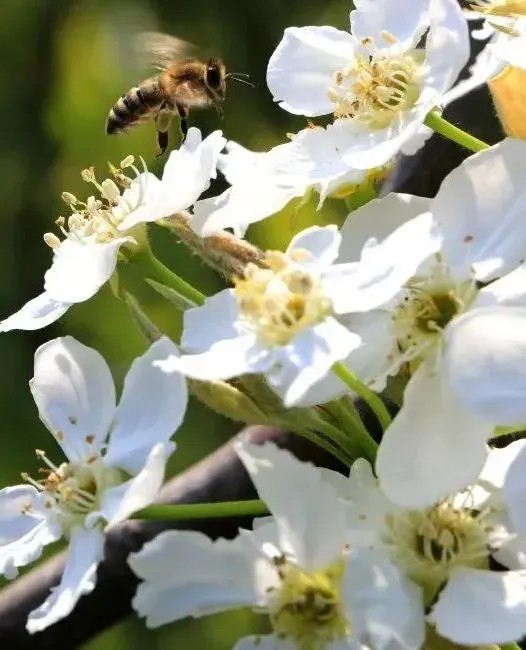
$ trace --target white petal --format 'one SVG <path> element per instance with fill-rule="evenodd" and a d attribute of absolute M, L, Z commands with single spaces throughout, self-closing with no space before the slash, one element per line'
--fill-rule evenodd
<path fill-rule="evenodd" d="M 304 250 L 309 252 L 312 258 L 306 265 L 311 268 L 317 268 L 322 269 L 331 265 L 338 255 L 338 251 L 341 239 L 340 233 L 335 225 L 325 226 L 326 227 L 313 226 L 305 229 L 294 236 L 290 242 L 286 253 L 290 253 L 295 250 Z"/>
<path fill-rule="evenodd" d="M 306 188 L 281 187 L 265 179 L 261 179 L 260 182 L 233 186 L 220 195 L 199 201 L 194 205 L 193 214 L 189 224 L 193 231 L 204 238 L 227 228 L 232 228 L 237 236 L 243 237 L 249 225 L 257 222 L 281 210 L 292 199 L 303 194 Z"/>
<path fill-rule="evenodd" d="M 81 596 L 89 593 L 95 588 L 97 564 L 102 560 L 103 554 L 104 537 L 101 531 L 97 529 L 87 530 L 83 528 L 77 528 L 71 534 L 64 571 L 59 585 L 51 589 L 51 593 L 44 603 L 29 614 L 26 626 L 27 631 L 32 634 L 43 630 L 70 614 Z"/>
<path fill-rule="evenodd" d="M 403 406 L 384 435 L 378 451 L 376 469 L 382 488 L 390 500 L 406 507 L 419 508 L 429 506 L 449 494 L 465 487 L 476 480 L 485 462 L 487 454 L 486 441 L 494 430 L 491 425 L 486 424 L 466 410 L 452 392 L 443 373 L 430 371 L 427 364 L 422 364 L 416 372 L 405 390 Z"/>
<path fill-rule="evenodd" d="M 288 452 L 268 443 L 259 447 L 240 440 L 236 445 L 236 450 L 256 487 L 260 498 L 266 503 L 276 520 L 280 534 L 280 547 L 283 552 L 290 553 L 300 566 L 312 569 L 324 567 L 332 563 L 340 556 L 344 542 L 346 521 L 344 504 L 338 500 L 337 493 L 333 487 L 324 481 L 320 469 L 299 461 Z"/>
<path fill-rule="evenodd" d="M 28 302 L 17 312 L 0 322 L 0 332 L 5 332 L 13 330 L 36 330 L 47 326 L 59 319 L 70 307 L 72 303 L 66 303 L 56 300 L 50 296 L 48 292 L 45 292 Z"/>
<path fill-rule="evenodd" d="M 94 296 L 104 283 L 108 281 L 115 270 L 119 248 L 125 242 L 134 241 L 129 237 L 122 237 L 103 244 L 87 243 L 80 241 L 69 239 L 64 240 L 58 248 L 54 249 L 54 256 L 52 265 L 45 275 L 45 290 L 54 300 L 72 303 L 82 302 Z"/>
<path fill-rule="evenodd" d="M 526 187 L 522 171 L 523 162 L 526 155 L 526 142 L 507 138 L 498 144 L 469 158 L 446 177 L 432 204 L 431 211 L 444 233 L 443 254 L 447 263 L 458 270 L 460 276 L 465 277 L 473 265 L 478 280 L 486 282 L 512 270 L 524 259 L 526 251 L 526 233 L 523 227 L 523 216 L 526 209 Z"/>
<path fill-rule="evenodd" d="M 279 102 L 280 106 L 291 113 L 309 116 L 323 115 L 333 111 L 333 103 L 328 99 L 327 89 L 334 84 L 334 73 L 345 68 L 354 57 L 355 42 L 351 35 L 335 28 L 326 26 L 317 27 L 290 27 L 285 30 L 282 40 L 270 58 L 267 71 L 267 83 L 275 101 Z"/>
<path fill-rule="evenodd" d="M 202 141 L 200 130 L 192 126 L 189 130 L 184 142 L 178 150 L 172 151 L 164 168 L 162 180 L 163 190 L 163 216 L 167 216 L 189 208 L 210 185 L 210 179 L 216 177 L 216 167 L 219 155 L 226 143 L 226 139 L 222 135 L 221 131 L 215 131 Z"/>
<path fill-rule="evenodd" d="M 164 372 L 153 362 L 165 359 L 172 355 L 178 356 L 178 348 L 169 338 L 163 337 L 150 346 L 146 353 L 134 360 L 125 379 L 122 397 L 114 416 L 105 463 L 126 470 L 133 475 L 141 470 L 154 444 L 167 442 L 182 423 L 186 410 L 188 394 L 185 378 L 177 372 L 169 373 Z"/>
<path fill-rule="evenodd" d="M 190 531 L 165 531 L 148 543 L 139 552 L 130 554 L 128 561 L 133 571 L 144 581 L 139 586 L 131 604 L 141 617 L 146 617 L 146 625 L 151 628 L 190 616 L 196 617 L 221 611 L 253 605 L 258 602 L 259 594 L 253 590 L 255 585 L 251 557 L 244 552 L 244 540 L 239 537 L 233 540 L 219 539 L 213 542 L 201 533 Z"/>
<path fill-rule="evenodd" d="M 239 317 L 239 307 L 234 290 L 226 289 L 206 299 L 202 306 L 185 310 L 183 317 L 183 324 L 184 328 L 180 346 L 187 352 L 199 352 L 207 349 L 219 340 L 237 338 L 238 331 L 235 325 Z"/>
<path fill-rule="evenodd" d="M 70 336 L 66 336 L 49 341 L 36 350 L 34 362 L 34 377 L 29 384 L 42 421 L 55 436 L 67 457 L 71 460 L 81 460 L 86 458 L 91 452 L 100 448 L 108 432 L 115 409 L 115 390 L 113 380 L 106 362 L 98 352 L 80 343 Z"/>
<path fill-rule="evenodd" d="M 522 459 L 526 445 L 526 439 L 512 441 L 511 443 L 502 448 L 491 448 L 484 466 L 478 479 L 485 484 L 489 484 L 497 490 L 502 489 L 509 471 L 516 463 L 525 462 L 519 459 Z"/>
<path fill-rule="evenodd" d="M 416 650 L 422 646 L 425 636 L 424 616 L 421 589 L 405 577 L 400 570 L 381 553 L 364 549 L 357 549 L 350 552 L 347 559 L 342 588 L 342 594 L 353 625 L 353 635 L 367 643 L 368 647 L 379 650 L 391 647 L 396 647 Z"/>
<path fill-rule="evenodd" d="M 470 51 L 469 29 L 462 9 L 455 0 L 430 0 L 429 7 L 430 30 L 427 36 L 425 50 L 426 74 L 425 85 L 431 87 L 441 95 L 451 88 L 469 59 Z"/>
<path fill-rule="evenodd" d="M 495 425 L 499 424 L 512 426 L 526 422 L 526 322 L 526 307 L 500 307 L 496 306 L 471 310 L 450 323 L 446 332 L 446 368 L 453 388 L 462 400 L 472 411 Z"/>
<path fill-rule="evenodd" d="M 206 351 L 199 354 L 191 354 L 178 357 L 173 355 L 162 361 L 154 363 L 165 372 L 179 372 L 190 378 L 212 381 L 226 379 L 248 373 L 259 373 L 264 372 L 268 369 L 271 362 L 269 352 L 258 343 L 254 335 L 248 334 L 235 338 L 217 341 Z"/>
<path fill-rule="evenodd" d="M 478 307 L 502 305 L 509 306 L 517 306 L 526 307 L 526 265 L 522 264 L 513 271 L 492 282 L 479 291 L 475 300 L 471 307 L 473 309 Z"/>
<path fill-rule="evenodd" d="M 525 54 L 526 46 L 526 35 L 521 35 L 523 36 L 506 39 L 497 39 L 495 42 L 488 45 L 488 49 L 498 58 L 514 67 L 525 69 L 526 67 L 526 58 Z"/>
<path fill-rule="evenodd" d="M 334 363 L 347 358 L 351 351 L 359 346 L 361 341 L 360 337 L 349 330 L 333 318 L 327 318 L 321 323 L 300 332 L 283 351 L 283 368 L 285 372 L 273 373 L 268 376 L 268 381 L 277 392 L 282 395 L 286 407 L 298 404 L 309 389 L 329 374 Z"/>
<path fill-rule="evenodd" d="M 382 241 L 390 235 L 400 226 L 415 217 L 428 211 L 431 199 L 405 194 L 391 193 L 380 199 L 374 199 L 350 214 L 345 221 L 341 229 L 341 240 L 338 262 L 350 262 L 359 260 L 365 244 L 373 238 L 377 241 Z"/>
<path fill-rule="evenodd" d="M 151 450 L 144 465 L 135 477 L 126 482 L 105 491 L 99 511 L 90 513 L 86 519 L 86 526 L 90 527 L 94 525 L 101 519 L 109 525 L 123 521 L 131 514 L 151 504 L 157 496 L 162 486 L 164 479 L 166 462 L 174 448 L 174 444 L 169 442 L 156 444 Z"/>
<path fill-rule="evenodd" d="M 376 48 L 384 48 L 392 43 L 385 40 L 385 33 L 393 35 L 401 46 L 405 50 L 415 45 L 423 34 L 429 21 L 428 12 L 429 0 L 411 0 L 411 11 L 408 11 L 407 0 L 386 0 L 382 1 L 366 0 L 355 0 L 354 4 L 355 8 L 350 14 L 351 26 L 351 31 L 355 37 L 361 40 L 366 37 L 373 38 Z"/>
<path fill-rule="evenodd" d="M 511 448 L 506 457 L 508 465 L 503 487 L 503 496 L 511 518 L 517 530 L 523 533 L 526 532 L 526 482 L 525 478 L 526 460 L 526 441 L 522 440 L 510 445 L 506 449 Z"/>
<path fill-rule="evenodd" d="M 162 209 L 163 189 L 162 182 L 153 174 L 149 172 L 144 172 L 135 178 L 124 192 L 117 206 L 113 210 L 115 220 L 119 223 L 118 228 L 119 231 L 125 231 L 140 223 L 149 222 L 154 221 L 162 216 Z"/>
<path fill-rule="evenodd" d="M 435 624 L 440 635 L 459 644 L 479 646 L 517 641 L 526 634 L 526 571 L 510 572 L 494 572 L 465 568 L 457 568 L 453 573 L 428 618 Z"/>
<path fill-rule="evenodd" d="M 404 284 L 416 271 L 421 263 L 440 248 L 440 233 L 430 213 L 424 213 L 403 224 L 379 244 L 371 240 L 364 246 L 360 262 L 348 267 L 354 276 L 349 282 L 345 294 L 340 300 L 338 305 L 339 313 L 354 312 L 365 312 L 378 307 L 392 299 L 402 288 Z M 379 201 L 378 208 L 382 208 Z"/>
<path fill-rule="evenodd" d="M 18 485 L 0 490 L 0 573 L 8 578 L 16 578 L 18 567 L 24 566 L 40 557 L 44 546 L 58 540 L 61 536 L 61 529 L 53 520 L 52 513 L 46 505 L 46 498 L 33 487 L 28 485 Z"/>

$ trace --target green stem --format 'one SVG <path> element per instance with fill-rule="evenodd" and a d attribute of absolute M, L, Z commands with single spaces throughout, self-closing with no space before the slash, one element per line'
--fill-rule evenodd
<path fill-rule="evenodd" d="M 364 457 L 373 465 L 377 454 L 377 444 L 370 435 L 363 423 L 356 410 L 352 404 L 348 405 L 340 401 L 336 401 L 331 406 L 334 416 L 341 420 L 344 426 L 347 436 L 351 438 L 354 445 L 359 448 L 359 453 L 355 453 L 355 458 Z"/>
<path fill-rule="evenodd" d="M 350 467 L 354 459 L 347 455 L 347 452 L 339 447 L 336 442 L 341 435 L 335 428 L 321 421 L 311 423 L 316 427 L 317 433 L 307 429 L 300 428 L 293 424 L 287 424 L 284 420 L 283 424 L 287 431 L 303 436 L 314 444 L 320 447 L 335 457 L 344 465 Z M 323 434 L 328 438 L 326 439 L 320 434 Z M 333 435 L 336 431 L 337 435 Z"/>
<path fill-rule="evenodd" d="M 138 251 L 130 258 L 131 262 L 136 264 L 142 268 L 147 277 L 175 290 L 178 293 L 186 300 L 195 305 L 202 305 L 206 298 L 206 296 L 168 268 L 156 258 L 149 247 Z"/>
<path fill-rule="evenodd" d="M 521 646 L 516 642 L 510 642 L 512 643 L 500 644 L 499 645 L 501 649 L 502 650 L 521 650 Z"/>
<path fill-rule="evenodd" d="M 191 504 L 169 505 L 152 505 L 138 511 L 131 517 L 135 519 L 152 520 L 186 520 L 205 519 L 225 517 L 252 516 L 269 514 L 268 507 L 260 500 L 254 500 Z"/>
<path fill-rule="evenodd" d="M 332 367 L 333 372 L 354 392 L 368 404 L 374 413 L 384 432 L 391 423 L 391 417 L 381 398 L 375 393 L 366 387 L 354 374 L 350 369 L 341 362 L 336 362 Z"/>
<path fill-rule="evenodd" d="M 446 120 L 436 111 L 431 111 L 426 117 L 424 123 L 436 132 L 471 151 L 478 152 L 488 148 L 490 145 L 455 126 Z"/>
<path fill-rule="evenodd" d="M 349 195 L 344 199 L 349 212 L 353 212 L 377 197 L 377 189 L 373 182 L 365 182 L 364 184 Z"/>

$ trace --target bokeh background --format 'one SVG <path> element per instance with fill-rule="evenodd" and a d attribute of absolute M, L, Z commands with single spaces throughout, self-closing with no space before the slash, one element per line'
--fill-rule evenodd
<path fill-rule="evenodd" d="M 287 133 L 304 127 L 306 120 L 287 114 L 274 104 L 265 84 L 266 63 L 287 25 L 326 24 L 347 28 L 350 5 L 345 0 L 253 0 L 249 2 L 218 0 L 5 0 L 0 5 L 0 297 L 0 319 L 9 315 L 42 290 L 44 273 L 51 261 L 51 250 L 43 244 L 42 233 L 53 230 L 56 217 L 67 212 L 59 197 L 65 189 L 84 199 L 91 190 L 80 179 L 81 169 L 93 165 L 104 179 L 108 160 L 117 163 L 127 154 L 142 155 L 152 172 L 161 172 L 162 161 L 155 158 L 156 142 L 153 123 L 120 137 L 107 137 L 104 132 L 105 117 L 115 100 L 149 73 L 138 67 L 129 47 L 135 32 L 154 29 L 168 32 L 204 47 L 208 52 L 222 56 L 230 70 L 249 73 L 256 88 L 229 83 L 224 119 L 220 122 L 214 111 L 192 113 L 191 122 L 206 133 L 220 127 L 228 138 L 260 151 L 284 141 Z M 58 323 L 41 331 L 0 334 L 0 402 L 2 421 L 0 436 L 0 485 L 19 483 L 21 471 L 37 472 L 34 448 L 44 448 L 57 463 L 63 459 L 39 420 L 28 389 L 35 349 L 46 340 L 68 333 L 99 350 L 107 358 L 119 387 L 132 359 L 147 346 L 127 314 L 126 307 L 105 287 L 95 298 L 70 310 Z M 152 648 L 208 648 L 218 650 L 231 648 L 236 638 L 260 624 L 244 612 L 172 625 L 150 634 L 137 619 L 129 619 L 86 645 L 86 650 Z M 193 402 L 184 426 L 177 436 L 178 448 L 169 472 L 176 473 L 226 441 L 238 427 Z M 152 243 L 159 258 L 208 294 L 222 287 L 221 281 L 187 253 L 171 234 L 154 231 Z M 312 217 L 312 205 L 295 212 L 293 208 L 251 228 L 250 238 L 263 247 L 284 247 L 294 231 L 306 225 Z M 136 278 L 138 291 L 153 321 L 177 340 L 181 323 L 168 304 Z M 332 221 L 341 216 L 341 205 L 329 202 L 319 219 Z M 177 123 L 171 130 L 171 145 L 178 145 Z M 223 188 L 220 179 L 211 191 L 218 194 Z"/>

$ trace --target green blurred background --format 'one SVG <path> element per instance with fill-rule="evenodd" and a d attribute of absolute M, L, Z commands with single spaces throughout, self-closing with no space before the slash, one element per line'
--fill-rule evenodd
<path fill-rule="evenodd" d="M 214 111 L 192 113 L 191 122 L 206 133 L 220 127 L 227 137 L 253 149 L 266 149 L 285 140 L 285 133 L 301 129 L 306 120 L 285 113 L 274 104 L 265 84 L 266 63 L 287 25 L 326 24 L 347 28 L 350 5 L 345 0 L 253 0 L 249 2 L 218 0 L 3 0 L 0 6 L 1 91 L 0 152 L 0 318 L 6 317 L 42 290 L 44 272 L 50 264 L 51 253 L 42 240 L 43 233 L 54 229 L 54 218 L 66 211 L 59 197 L 65 189 L 84 199 L 90 190 L 80 179 L 80 169 L 93 165 L 104 179 L 107 161 L 119 162 L 126 154 L 142 155 L 153 172 L 161 172 L 162 161 L 155 158 L 156 144 L 154 125 L 150 123 L 124 136 L 107 137 L 104 132 L 105 117 L 116 99 L 148 74 L 138 69 L 130 56 L 130 41 L 136 32 L 153 29 L 168 32 L 195 43 L 222 57 L 230 70 L 249 73 L 256 88 L 229 83 L 224 118 L 220 123 Z M 145 342 L 129 318 L 125 307 L 105 287 L 95 298 L 72 309 L 57 324 L 37 332 L 13 332 L 0 335 L 2 430 L 0 436 L 0 484 L 18 483 L 21 471 L 37 472 L 34 448 L 43 448 L 60 463 L 61 457 L 38 418 L 27 385 L 31 375 L 34 349 L 47 340 L 67 333 L 98 349 L 109 362 L 119 387 L 133 357 L 145 350 Z M 151 648 L 194 648 L 227 649 L 255 623 L 245 612 L 171 625 L 150 634 L 139 620 L 129 619 L 86 645 L 89 650 Z M 194 403 L 177 438 L 178 450 L 169 472 L 178 472 L 227 440 L 239 428 Z M 220 280 L 187 253 L 170 233 L 154 231 L 152 240 L 157 256 L 208 294 L 222 287 Z M 312 219 L 312 204 L 293 217 L 291 208 L 251 229 L 250 239 L 264 247 L 284 247 L 292 234 Z M 175 312 L 152 291 L 136 285 L 152 319 L 177 340 L 180 324 Z M 319 219 L 329 221 L 337 218 L 341 205 L 328 203 Z M 171 146 L 178 146 L 177 124 L 172 125 Z M 218 194 L 223 188 L 220 181 L 211 190 Z"/>

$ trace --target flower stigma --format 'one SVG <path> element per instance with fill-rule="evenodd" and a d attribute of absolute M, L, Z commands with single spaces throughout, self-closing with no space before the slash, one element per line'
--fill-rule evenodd
<path fill-rule="evenodd" d="M 426 605 L 431 604 L 439 591 L 444 585 L 455 568 L 463 567 L 479 569 L 487 569 L 489 565 L 489 557 L 492 550 L 490 536 L 494 528 L 490 518 L 493 513 L 488 507 L 478 511 L 474 506 L 471 495 L 468 491 L 461 495 L 445 499 L 432 507 L 421 511 L 406 511 L 399 514 L 389 514 L 386 519 L 388 530 L 386 540 L 394 561 L 405 569 L 408 576 L 423 588 Z"/>
<path fill-rule="evenodd" d="M 379 130 L 387 127 L 395 118 L 397 114 L 413 107 L 420 94 L 420 69 L 423 62 L 423 53 L 415 50 L 409 52 L 393 53 L 357 54 L 354 60 L 345 68 L 334 73 L 334 84 L 327 89 L 328 97 L 335 105 L 334 114 L 335 118 L 355 118 L 366 124 L 370 129 Z M 393 44 L 393 37 L 389 34 L 382 35 L 389 45 Z M 372 43 L 371 39 L 366 39 L 368 44 Z"/>
<path fill-rule="evenodd" d="M 127 156 L 118 168 L 110 164 L 110 169 L 114 179 L 106 178 L 102 182 L 98 182 L 93 168 L 84 169 L 81 173 L 83 181 L 94 186 L 99 196 L 89 196 L 85 202 L 81 201 L 74 195 L 69 192 L 62 192 L 62 199 L 73 213 L 67 218 L 61 216 L 55 221 L 65 238 L 83 242 L 100 244 L 107 243 L 122 236 L 123 233 L 118 231 L 118 226 L 130 212 L 136 209 L 143 201 L 145 190 L 142 183 L 133 183 L 133 179 L 125 175 L 123 170 L 127 167 L 131 167 L 137 178 L 140 174 L 139 170 L 133 165 L 133 156 Z M 45 233 L 44 238 L 45 243 L 53 249 L 59 248 L 61 241 L 54 233 Z M 136 186 L 138 190 L 137 195 L 133 202 L 128 201 L 120 192 L 119 186 L 125 189 Z M 144 161 L 143 166 L 146 172 Z"/>
<path fill-rule="evenodd" d="M 234 280 L 235 287 L 234 291 L 239 304 L 243 325 L 255 333 L 260 340 L 269 345 L 285 345 L 304 328 L 321 322 L 332 313 L 332 303 L 323 290 L 319 277 L 308 271 L 300 264 L 310 258 L 310 254 L 303 250 L 295 250 L 287 254 L 277 251 L 267 252 L 265 261 L 268 268 L 262 268 L 250 262 L 246 267 L 244 278 Z"/>
<path fill-rule="evenodd" d="M 346 637 L 350 632 L 350 626 L 344 611 L 341 595 L 341 587 L 344 565 L 342 559 L 323 570 L 307 572 L 290 562 L 283 556 L 277 556 L 274 561 L 281 585 L 269 588 L 270 603 L 269 612 L 274 631 L 277 637 L 290 640 L 300 650 L 321 650 L 333 642 Z"/>

